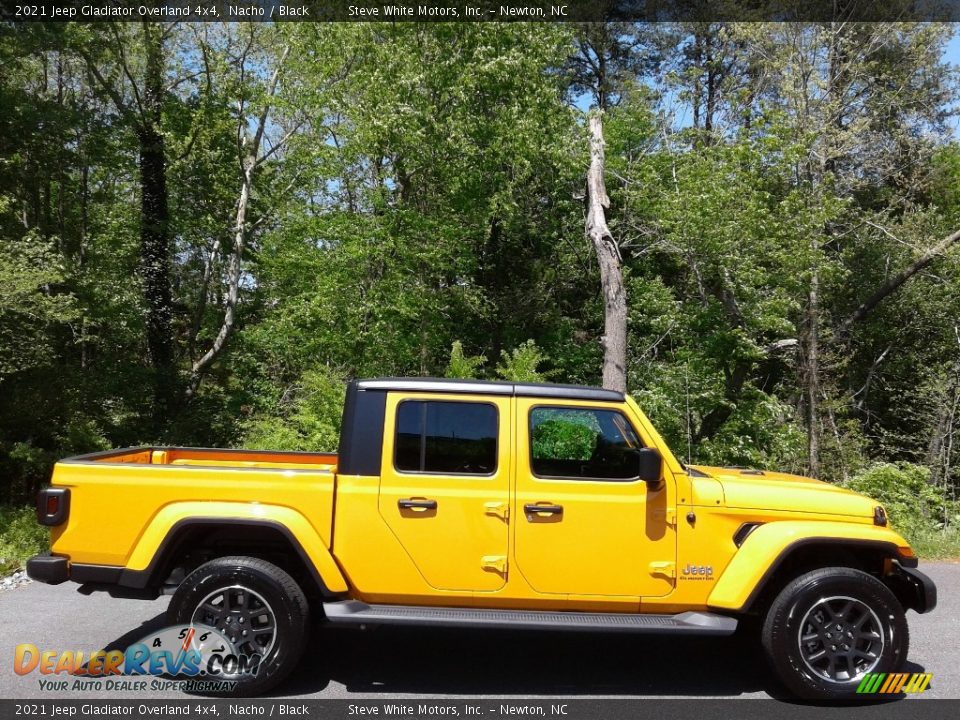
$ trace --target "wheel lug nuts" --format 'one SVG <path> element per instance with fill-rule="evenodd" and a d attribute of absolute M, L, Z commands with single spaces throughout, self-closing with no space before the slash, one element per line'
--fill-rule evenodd
<path fill-rule="evenodd" d="M 842 626 L 838 624 L 837 624 L 835 629 L 838 630 L 842 630 Z"/>
<path fill-rule="evenodd" d="M 835 645 L 831 645 L 831 649 L 832 651 L 836 651 L 837 650 L 837 646 Z"/>
<path fill-rule="evenodd" d="M 240 617 L 238 621 L 240 624 L 244 623 L 244 618 L 242 617 Z"/>
<path fill-rule="evenodd" d="M 242 636 L 247 636 L 248 632 L 245 630 L 242 631 Z"/>

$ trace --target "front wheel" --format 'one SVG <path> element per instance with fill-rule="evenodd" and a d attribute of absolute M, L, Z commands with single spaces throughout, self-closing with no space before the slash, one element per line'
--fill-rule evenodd
<path fill-rule="evenodd" d="M 798 697 L 817 700 L 851 699 L 867 673 L 900 671 L 906 659 L 909 645 L 908 629 L 903 608 L 890 590 L 873 576 L 855 569 L 838 567 L 815 570 L 796 578 L 781 591 L 768 610 L 762 630 L 762 643 L 768 660 L 787 689 Z"/>
<path fill-rule="evenodd" d="M 211 695 L 252 696 L 274 687 L 292 671 L 303 653 L 307 631 L 308 605 L 304 594 L 294 579 L 282 569 L 264 560 L 240 556 L 218 558 L 202 565 L 186 577 L 173 596 L 167 614 L 170 625 L 199 625 L 216 628 L 243 656 L 260 658 L 255 673 L 239 673 L 219 678 L 236 682 L 232 691 L 206 693 Z"/>

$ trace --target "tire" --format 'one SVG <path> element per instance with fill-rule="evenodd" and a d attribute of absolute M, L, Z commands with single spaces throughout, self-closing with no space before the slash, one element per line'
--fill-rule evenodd
<path fill-rule="evenodd" d="M 239 556 L 218 558 L 202 565 L 187 576 L 174 594 L 167 612 L 168 623 L 173 625 L 194 623 L 227 628 L 225 635 L 233 636 L 242 653 L 262 655 L 257 674 L 243 674 L 231 677 L 237 681 L 234 691 L 203 693 L 216 696 L 248 697 L 260 694 L 280 683 L 296 666 L 304 651 L 308 634 L 308 604 L 303 592 L 294 579 L 282 569 L 264 560 Z M 225 593 L 231 593 L 243 608 L 230 613 L 221 609 L 221 615 L 214 617 L 208 603 L 218 604 Z M 241 629 L 245 627 L 258 637 L 244 640 Z M 227 622 L 224 613 L 233 619 L 234 625 L 217 626 L 219 622 Z M 272 615 L 274 634 L 269 635 L 268 620 Z M 248 619 L 244 626 L 239 617 L 245 614 Z M 254 632 L 258 624 L 265 630 Z"/>
<path fill-rule="evenodd" d="M 851 568 L 833 567 L 809 572 L 793 580 L 779 593 L 767 612 L 761 635 L 762 644 L 768 663 L 788 691 L 799 698 L 825 701 L 857 699 L 856 690 L 866 673 L 899 671 L 906 659 L 909 647 L 908 629 L 903 608 L 890 590 L 881 582 L 869 574 Z"/>

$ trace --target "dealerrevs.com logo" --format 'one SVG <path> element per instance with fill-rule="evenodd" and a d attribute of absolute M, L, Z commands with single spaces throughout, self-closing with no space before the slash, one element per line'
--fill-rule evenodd
<path fill-rule="evenodd" d="M 39 673 L 39 689 L 43 691 L 105 690 L 110 691 L 128 691 L 178 688 L 188 692 L 231 691 L 240 679 L 257 674 L 262 659 L 261 654 L 243 654 L 223 635 L 214 628 L 197 626 L 171 626 L 150 634 L 123 650 L 115 649 L 90 651 L 41 649 L 30 643 L 20 644 L 15 647 L 14 670 L 18 676 Z M 149 682 L 136 676 L 152 678 Z"/>
<path fill-rule="evenodd" d="M 921 693 L 926 689 L 932 678 L 932 673 L 868 673 L 863 678 L 857 689 L 857 694 L 887 694 L 910 693 Z"/>

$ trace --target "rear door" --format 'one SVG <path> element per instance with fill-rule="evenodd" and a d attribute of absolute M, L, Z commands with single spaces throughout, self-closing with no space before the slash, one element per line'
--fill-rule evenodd
<path fill-rule="evenodd" d="M 506 583 L 508 546 L 508 501 L 511 471 L 510 437 L 512 424 L 510 397 L 475 397 L 432 393 L 416 394 L 391 393 L 387 398 L 381 478 L 378 503 L 380 516 L 393 532 L 427 583 L 435 589 L 461 591 L 497 591 Z"/>

